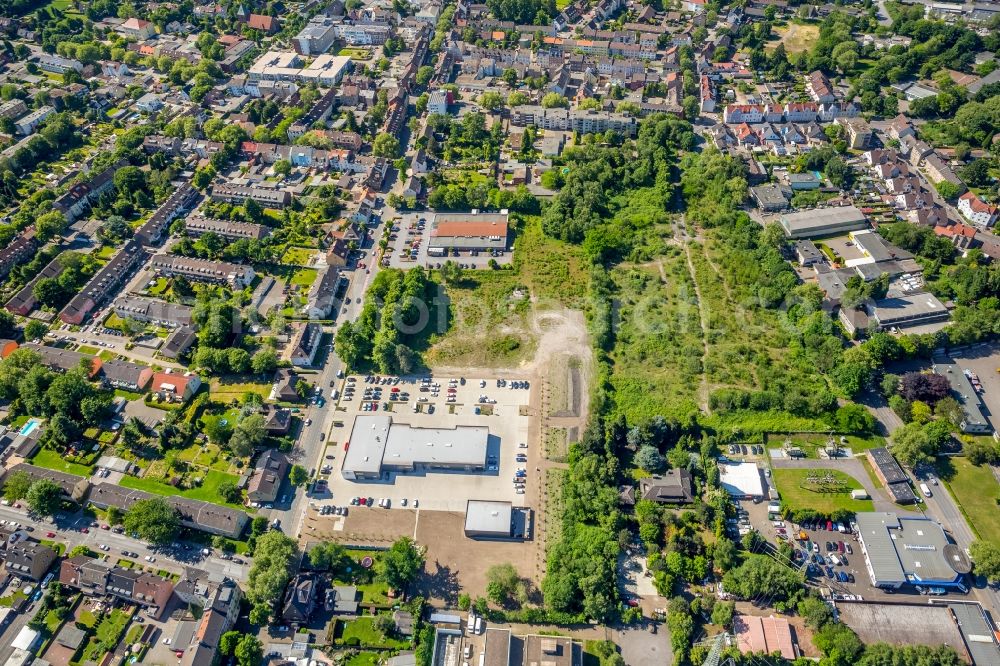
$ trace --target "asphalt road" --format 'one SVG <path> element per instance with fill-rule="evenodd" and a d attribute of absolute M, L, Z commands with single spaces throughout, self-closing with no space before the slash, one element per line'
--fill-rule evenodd
<path fill-rule="evenodd" d="M 318 374 L 306 376 L 308 380 L 320 388 L 325 402 L 322 408 L 311 404 L 302 412 L 303 419 L 310 419 L 312 424 L 303 426 L 290 457 L 293 463 L 301 465 L 307 470 L 320 469 L 324 461 L 324 451 L 336 417 L 334 401 L 330 400 L 331 380 L 339 386 L 336 373 L 343 369 L 346 373 L 346 368 L 331 348 L 322 368 Z M 381 225 L 373 226 L 375 241 L 367 241 L 364 248 L 365 256 L 358 260 L 366 264 L 366 268 L 355 268 L 346 295 L 352 301 L 348 304 L 342 304 L 340 313 L 337 317 L 337 323 L 356 320 L 361 311 L 365 293 L 380 268 L 373 261 L 373 254 L 381 233 Z M 297 488 L 289 503 L 260 513 L 270 520 L 279 519 L 282 531 L 295 538 L 299 537 L 309 500 L 305 488 Z M 386 206 L 379 210 L 379 218 L 385 222 L 397 214 L 394 209 Z M 335 333 L 336 326 L 326 328 L 327 333 Z M 335 469 L 340 460 L 333 462 Z M 325 434 L 325 440 L 321 440 L 321 434 Z M 336 432 L 332 438 L 336 441 Z"/>

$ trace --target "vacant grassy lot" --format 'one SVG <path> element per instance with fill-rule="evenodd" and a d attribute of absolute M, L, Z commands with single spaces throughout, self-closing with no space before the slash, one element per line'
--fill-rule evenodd
<path fill-rule="evenodd" d="M 939 475 L 953 496 L 974 532 L 982 539 L 1000 544 L 1000 508 L 997 503 L 1000 498 L 1000 487 L 987 465 L 974 466 L 967 459 L 960 457 L 940 458 L 938 466 Z"/>
<path fill-rule="evenodd" d="M 288 248 L 282 256 L 280 260 L 282 264 L 300 266 L 308 266 L 310 258 L 317 253 L 316 249 L 312 248 L 298 247 L 293 246 Z"/>
<path fill-rule="evenodd" d="M 810 49 L 817 40 L 819 36 L 819 26 L 817 25 L 791 23 L 786 26 L 774 28 L 774 32 L 779 36 L 778 42 L 773 41 L 768 44 L 766 48 L 770 50 L 777 47 L 777 43 L 779 42 L 784 44 L 786 52 L 790 54 L 798 53 Z"/>
<path fill-rule="evenodd" d="M 431 338 L 431 347 L 426 356 L 429 365 L 462 365 L 472 367 L 511 367 L 531 357 L 536 349 L 536 338 L 528 323 L 533 312 L 559 307 L 584 308 L 589 277 L 579 248 L 544 236 L 538 217 L 526 219 L 516 238 L 512 269 L 466 271 L 461 280 L 445 289 L 449 314 L 445 326 L 447 332 Z"/>
<path fill-rule="evenodd" d="M 222 377 L 213 377 L 209 383 L 210 398 L 215 402 L 227 403 L 233 400 L 240 400 L 244 394 L 249 392 L 256 393 L 266 399 L 270 393 L 271 385 L 266 383 L 247 382 L 245 376 L 226 376 Z"/>
<path fill-rule="evenodd" d="M 792 509 L 810 509 L 827 514 L 840 510 L 855 512 L 873 511 L 873 504 L 871 500 L 853 500 L 850 495 L 850 490 L 863 488 L 862 483 L 850 476 L 837 470 L 815 469 L 774 469 L 772 473 L 775 484 L 785 505 Z M 821 478 L 831 474 L 835 481 L 831 485 L 809 482 L 805 479 L 811 475 Z"/>
<path fill-rule="evenodd" d="M 616 345 L 612 353 L 613 369 L 611 378 L 619 411 L 625 414 L 630 423 L 642 422 L 658 414 L 670 417 L 681 417 L 697 409 L 697 393 L 701 375 L 702 340 L 697 299 L 682 251 L 672 249 L 669 253 L 644 265 L 621 265 L 610 273 L 616 286 L 619 303 Z"/>
<path fill-rule="evenodd" d="M 218 490 L 221 484 L 227 482 L 235 484 L 240 480 L 238 476 L 214 470 L 199 470 L 192 475 L 202 477 L 202 484 L 195 488 L 181 490 L 164 482 L 131 476 L 124 476 L 120 482 L 122 486 L 146 491 L 157 495 L 170 496 L 177 495 L 196 500 L 200 500 L 222 505 L 232 506 L 236 508 L 242 508 L 242 505 L 233 505 L 224 501 Z"/>
<path fill-rule="evenodd" d="M 527 330 L 527 318 L 530 308 L 527 292 L 514 271 L 467 271 L 461 281 L 447 287 L 449 310 L 448 332 L 439 340 L 433 342 L 426 361 L 432 365 L 436 364 L 478 366 L 511 366 L 530 356 L 534 348 L 534 341 Z"/>

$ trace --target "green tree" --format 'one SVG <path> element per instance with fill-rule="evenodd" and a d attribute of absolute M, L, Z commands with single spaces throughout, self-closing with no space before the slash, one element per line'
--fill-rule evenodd
<path fill-rule="evenodd" d="M 443 281 L 447 284 L 452 285 L 457 283 L 462 279 L 463 269 L 455 262 L 449 259 L 444 262 L 439 270 L 439 273 Z"/>
<path fill-rule="evenodd" d="M 413 540 L 407 537 L 402 537 L 396 541 L 376 564 L 376 571 L 380 579 L 393 589 L 401 593 L 405 592 L 409 585 L 423 568 L 424 562 L 424 550 L 417 546 Z"/>
<path fill-rule="evenodd" d="M 291 162 L 287 160 L 282 159 L 277 161 L 273 164 L 272 168 L 276 174 L 286 177 L 290 174 L 292 170 L 292 166 Z"/>
<path fill-rule="evenodd" d="M 566 97 L 555 92 L 551 92 L 542 97 L 541 104 L 543 108 L 568 108 L 569 103 Z"/>
<path fill-rule="evenodd" d="M 263 347 L 256 352 L 252 357 L 250 366 L 253 373 L 259 375 L 268 375 L 274 372 L 277 367 L 278 358 L 274 349 L 270 347 Z"/>
<path fill-rule="evenodd" d="M 228 445 L 233 454 L 239 457 L 249 457 L 257 446 L 263 442 L 267 434 L 263 414 L 252 414 L 240 420 L 236 426 L 230 439 Z"/>
<path fill-rule="evenodd" d="M 25 471 L 20 471 L 12 473 L 4 484 L 4 497 L 10 502 L 15 502 L 26 498 L 31 487 L 32 483 L 31 477 Z"/>
<path fill-rule="evenodd" d="M 423 86 L 427 85 L 430 81 L 434 74 L 434 67 L 427 65 L 425 65 L 418 68 L 416 75 L 416 81 L 418 85 Z"/>
<path fill-rule="evenodd" d="M 334 542 L 322 542 L 312 547 L 308 552 L 310 564 L 313 568 L 321 570 L 336 570 L 345 562 L 349 559 L 345 548 L 341 545 Z"/>
<path fill-rule="evenodd" d="M 499 92 L 489 91 L 482 94 L 479 98 L 479 105 L 484 109 L 491 112 L 502 108 L 504 104 L 503 96 Z"/>
<path fill-rule="evenodd" d="M 892 452 L 900 462 L 911 468 L 932 462 L 937 450 L 927 432 L 920 423 L 907 423 L 892 433 Z"/>
<path fill-rule="evenodd" d="M 521 579 L 515 567 L 510 563 L 502 563 L 491 566 L 487 571 L 487 597 L 496 604 L 505 605 L 511 600 L 516 591 Z"/>
<path fill-rule="evenodd" d="M 33 482 L 25 498 L 28 506 L 33 513 L 43 516 L 52 516 L 57 512 L 60 506 L 63 493 L 61 486 L 48 479 L 40 479 Z"/>
<path fill-rule="evenodd" d="M 235 647 L 234 652 L 237 662 L 241 666 L 257 666 L 261 663 L 263 656 L 263 646 L 259 639 L 254 635 L 246 633 Z"/>
<path fill-rule="evenodd" d="M 156 497 L 135 501 L 126 513 L 124 523 L 127 532 L 137 534 L 139 538 L 156 545 L 161 545 L 169 543 L 175 540 L 180 528 L 180 522 L 178 513 L 165 499 Z"/>
<path fill-rule="evenodd" d="M 711 613 L 712 623 L 718 625 L 728 628 L 731 624 L 734 616 L 735 608 L 735 603 L 731 601 L 718 601 L 714 606 Z"/>
<path fill-rule="evenodd" d="M 309 480 L 309 475 L 305 468 L 299 465 L 293 465 L 289 471 L 289 482 L 296 487 L 304 485 Z"/>
<path fill-rule="evenodd" d="M 48 328 L 43 322 L 36 320 L 31 320 L 25 325 L 24 334 L 26 340 L 39 340 L 43 338 L 48 329 Z"/>
<path fill-rule="evenodd" d="M 1000 545 L 993 542 L 977 540 L 970 545 L 969 552 L 975 566 L 976 573 L 985 577 L 992 584 L 1000 583 Z"/>
<path fill-rule="evenodd" d="M 400 148 L 399 142 L 397 138 L 387 133 L 382 133 L 377 136 L 373 142 L 372 147 L 373 154 L 377 156 L 393 159 L 398 157 Z"/>
<path fill-rule="evenodd" d="M 946 181 L 941 181 L 934 184 L 935 188 L 941 197 L 949 201 L 954 201 L 963 193 L 963 188 L 956 184 Z"/>
<path fill-rule="evenodd" d="M 221 636 L 219 642 L 219 652 L 224 656 L 232 656 L 240 639 L 242 634 L 237 631 L 228 631 Z"/>
<path fill-rule="evenodd" d="M 646 444 L 636 454 L 633 462 L 639 467 L 647 472 L 654 473 L 661 471 L 665 467 L 666 462 L 663 456 L 655 446 Z"/>
<path fill-rule="evenodd" d="M 253 607 L 250 621 L 258 625 L 266 622 L 275 603 L 280 599 L 291 576 L 291 568 L 298 554 L 295 541 L 279 531 L 273 530 L 264 533 L 257 537 L 252 563 L 245 588 L 247 600 Z"/>

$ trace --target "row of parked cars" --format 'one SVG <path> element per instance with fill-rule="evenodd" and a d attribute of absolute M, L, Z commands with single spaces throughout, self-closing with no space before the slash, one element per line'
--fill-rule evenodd
<path fill-rule="evenodd" d="M 755 455 L 764 455 L 764 445 L 752 445 L 748 446 L 744 444 L 732 444 L 727 448 L 730 455 L 746 455 L 750 454 Z"/>

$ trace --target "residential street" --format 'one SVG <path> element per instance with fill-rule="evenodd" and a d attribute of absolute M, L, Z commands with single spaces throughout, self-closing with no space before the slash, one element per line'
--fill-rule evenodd
<path fill-rule="evenodd" d="M 303 418 L 312 420 L 311 425 L 303 426 L 290 457 L 291 461 L 309 470 L 321 468 L 327 442 L 320 439 L 320 434 L 325 434 L 328 441 L 337 442 L 340 432 L 346 437 L 347 422 L 344 428 L 331 433 L 336 415 L 335 402 L 329 399 L 332 380 L 338 385 L 337 374 L 344 366 L 331 347 L 324 365 L 318 374 L 305 376 L 308 381 L 312 382 L 321 389 L 325 402 L 322 408 L 311 403 L 303 412 Z M 346 296 L 352 301 L 341 307 L 341 312 L 337 317 L 337 324 L 357 319 L 362 309 L 365 292 L 380 269 L 373 259 L 382 225 L 374 226 L 373 242 L 366 243 L 364 256 L 359 260 L 366 264 L 367 269 L 355 267 Z M 305 488 L 294 489 L 293 497 L 290 504 L 259 512 L 270 520 L 280 519 L 282 529 L 287 535 L 298 538 L 309 500 Z M 397 212 L 386 206 L 380 210 L 380 218 L 388 223 Z M 325 332 L 335 336 L 337 326 L 325 327 Z M 332 461 L 335 471 L 339 466 L 339 461 Z"/>
<path fill-rule="evenodd" d="M 185 545 L 179 542 L 169 549 L 154 548 L 127 535 L 97 528 L 89 527 L 89 533 L 84 534 L 78 530 L 90 522 L 80 516 L 61 516 L 53 522 L 35 520 L 28 517 L 25 509 L 16 509 L 12 507 L 0 507 L 0 519 L 34 526 L 33 538 L 46 540 L 49 532 L 56 533 L 51 539 L 66 544 L 67 553 L 78 545 L 84 545 L 101 554 L 100 545 L 104 544 L 109 546 L 108 556 L 122 557 L 122 550 L 139 553 L 139 557 L 128 559 L 143 560 L 147 556 L 156 557 L 155 568 L 182 573 L 185 567 L 195 567 L 217 576 L 227 576 L 236 580 L 245 580 L 248 564 L 239 564 L 213 555 L 206 558 L 200 552 L 202 546 L 190 543 L 190 550 L 182 550 L 176 547 Z"/>

